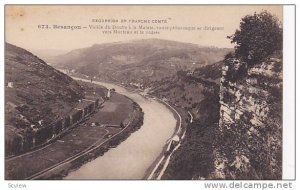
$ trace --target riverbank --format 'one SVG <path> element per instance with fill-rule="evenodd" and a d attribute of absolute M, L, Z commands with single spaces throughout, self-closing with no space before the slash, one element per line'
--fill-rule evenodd
<path fill-rule="evenodd" d="M 113 136 L 106 140 L 100 143 L 94 144 L 88 149 L 83 152 L 79 157 L 73 158 L 57 168 L 52 169 L 51 171 L 47 173 L 42 176 L 38 176 L 38 179 L 66 179 L 65 177 L 70 173 L 77 170 L 78 169 L 82 166 L 91 161 L 99 157 L 100 156 L 102 156 L 111 149 L 116 147 L 125 140 L 133 133 L 138 130 L 139 130 L 143 123 L 143 112 L 137 113 L 142 115 L 136 117 L 132 120 L 119 132 L 113 135 Z"/>
<path fill-rule="evenodd" d="M 103 82 L 93 81 L 93 83 L 103 85 L 109 88 L 115 88 L 117 93 L 118 92 L 131 98 L 139 104 L 145 113 L 144 118 L 144 123 L 140 130 L 136 132 L 129 138 L 119 146 L 111 150 L 104 155 L 83 166 L 66 177 L 66 179 L 143 179 L 149 172 L 149 166 L 152 166 L 156 160 L 162 153 L 168 141 L 176 131 L 176 123 L 177 121 L 174 116 L 171 109 L 161 102 L 148 97 L 147 99 L 139 93 L 136 89 L 129 89 L 123 86 L 115 84 Z M 99 170 L 95 170 L 95 168 L 99 168 Z"/>
<path fill-rule="evenodd" d="M 161 179 L 166 180 L 180 180 L 201 179 L 199 180 L 207 179 L 211 179 L 210 175 L 214 170 L 214 161 L 215 139 L 218 138 L 217 131 L 218 127 L 219 115 L 218 92 L 213 90 L 211 91 L 207 91 L 204 94 L 204 98 L 197 106 L 198 110 L 199 110 L 196 114 L 190 113 L 190 117 L 187 128 L 184 140 L 181 142 L 181 146 L 177 150 L 170 160 L 169 165 Z"/>
<path fill-rule="evenodd" d="M 163 175 L 165 171 L 168 166 L 170 159 L 172 155 L 180 146 L 182 140 L 184 139 L 187 126 L 185 122 L 186 118 L 185 110 L 179 108 L 179 107 L 175 108 L 175 106 L 169 103 L 159 99 L 156 99 L 162 103 L 171 110 L 173 114 L 177 119 L 176 129 L 174 133 L 170 139 L 169 139 L 160 155 L 153 164 L 149 168 L 147 173 L 144 178 L 150 180 L 156 179 L 160 180 Z"/>
<path fill-rule="evenodd" d="M 109 149 L 116 146 L 125 139 L 133 132 L 137 130 L 142 126 L 143 120 L 143 113 L 140 107 L 133 101 L 127 97 L 116 93 L 108 100 L 101 107 L 97 109 L 75 127 L 47 146 L 9 160 L 6 160 L 6 174 L 5 172 L 6 179 L 61 179 L 70 171 L 81 166 L 83 164 L 102 155 Z"/>
<path fill-rule="evenodd" d="M 153 174 L 157 169 L 157 165 L 159 165 L 159 164 L 165 155 L 167 151 L 169 144 L 170 143 L 166 143 L 163 149 L 160 154 L 147 170 L 145 173 L 145 177 L 144 175 L 143 179 L 152 179 L 152 177 L 149 177 L 153 175 Z M 179 112 L 175 112 L 174 107 L 172 110 L 172 107 L 167 103 L 161 100 L 158 99 L 156 99 L 167 107 L 169 107 L 171 111 L 176 119 L 176 127 L 174 132 L 172 136 L 167 142 L 171 140 L 178 132 L 178 131 L 182 130 L 182 122 L 181 116 L 177 113 Z"/>
<path fill-rule="evenodd" d="M 184 138 L 187 125 L 185 121 L 186 121 L 188 117 L 187 116 L 186 110 L 180 107 L 172 105 L 172 104 L 158 98 L 152 95 L 145 94 L 144 95 L 142 90 L 131 87 L 126 86 L 122 84 L 117 83 L 113 83 L 113 84 L 118 86 L 124 88 L 130 92 L 138 92 L 140 95 L 149 100 L 154 100 L 164 105 L 167 109 L 171 111 L 173 115 L 176 120 L 176 127 L 173 133 L 168 139 L 159 155 L 158 155 L 153 163 L 147 169 L 144 176 L 143 175 L 143 179 L 160 179 L 167 167 L 169 163 L 170 158 L 174 152 L 178 149 L 180 145 L 180 141 Z M 77 79 L 79 78 L 74 77 L 72 78 Z M 178 141 L 174 140 L 178 138 Z"/>

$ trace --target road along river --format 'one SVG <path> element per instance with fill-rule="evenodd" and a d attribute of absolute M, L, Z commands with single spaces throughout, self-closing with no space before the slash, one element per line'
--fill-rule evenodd
<path fill-rule="evenodd" d="M 69 173 L 64 179 L 143 179 L 148 171 L 149 167 L 153 164 L 162 152 L 166 143 L 173 135 L 176 129 L 176 120 L 172 112 L 163 104 L 155 100 L 145 98 L 136 92 L 131 92 L 122 87 L 113 84 L 95 81 L 93 83 L 101 85 L 111 89 L 114 88 L 117 92 L 130 98 L 140 105 L 144 113 L 144 124 L 139 130 L 133 133 L 124 141 L 115 148 L 111 149 L 103 155 L 85 164 L 76 170 Z"/>

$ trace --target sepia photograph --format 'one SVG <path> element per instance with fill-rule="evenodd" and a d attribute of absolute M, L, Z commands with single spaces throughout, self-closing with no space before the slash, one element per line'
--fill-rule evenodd
<path fill-rule="evenodd" d="M 4 150 L 5 180 L 281 180 L 285 179 L 283 161 L 283 106 L 283 68 L 286 63 L 283 58 L 283 36 L 284 30 L 283 5 L 18 5 L 8 4 L 4 6 L 5 32 L 4 58 L 5 76 L 5 105 Z M 295 165 L 289 169 L 294 174 Z"/>

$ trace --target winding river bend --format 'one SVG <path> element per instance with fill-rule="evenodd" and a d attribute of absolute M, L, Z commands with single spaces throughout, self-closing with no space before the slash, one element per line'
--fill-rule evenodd
<path fill-rule="evenodd" d="M 115 88 L 117 92 L 126 96 L 132 99 L 140 105 L 144 113 L 144 124 L 139 130 L 133 133 L 124 141 L 115 148 L 110 149 L 108 152 L 92 161 L 85 164 L 78 169 L 68 174 L 64 179 L 142 179 L 145 175 L 148 169 L 155 161 L 161 153 L 168 139 L 171 138 L 176 128 L 176 120 L 174 117 L 172 112 L 163 104 L 151 99 L 151 100 L 145 98 L 139 94 L 134 92 L 130 92 L 124 88 L 113 84 L 101 82 L 94 82 L 94 83 L 110 88 Z"/>

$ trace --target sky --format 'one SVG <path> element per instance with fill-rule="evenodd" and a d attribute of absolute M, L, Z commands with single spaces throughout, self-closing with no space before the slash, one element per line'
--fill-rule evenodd
<path fill-rule="evenodd" d="M 234 6 L 230 5 L 216 6 L 207 5 L 198 6 L 194 5 L 190 6 L 174 5 L 147 6 L 143 5 L 137 6 L 113 6 L 109 5 L 79 6 L 59 6 L 55 5 L 41 6 L 25 5 L 21 6 L 13 5 L 5 5 L 5 41 L 26 49 L 32 49 L 39 50 L 50 49 L 70 51 L 70 50 L 92 46 L 94 44 L 108 43 L 140 39 L 155 38 L 164 39 L 197 44 L 203 46 L 228 47 L 234 47 L 226 37 L 232 35 L 239 26 L 240 21 L 245 15 L 266 10 L 275 15 L 282 21 L 283 10 L 281 5 L 255 6 Z M 113 24 L 118 26 L 141 25 L 137 24 L 128 23 L 129 20 L 150 20 L 151 23 L 155 20 L 164 20 L 168 23 L 162 24 L 144 24 L 144 26 L 185 27 L 202 27 L 201 30 L 186 31 L 178 30 L 162 30 L 157 34 L 103 34 L 103 29 L 89 29 L 89 25 L 96 25 L 105 27 L 105 25 L 113 25 L 109 23 L 92 22 L 92 19 L 112 19 L 120 21 Z M 53 29 L 53 25 L 77 25 L 88 28 L 79 30 L 57 29 Z M 220 27 L 221 30 L 214 31 L 208 30 L 203 30 L 204 26 L 211 27 Z M 38 25 L 48 25 L 52 29 L 39 29 Z M 125 19 L 127 23 L 120 23 L 121 19 Z"/>

